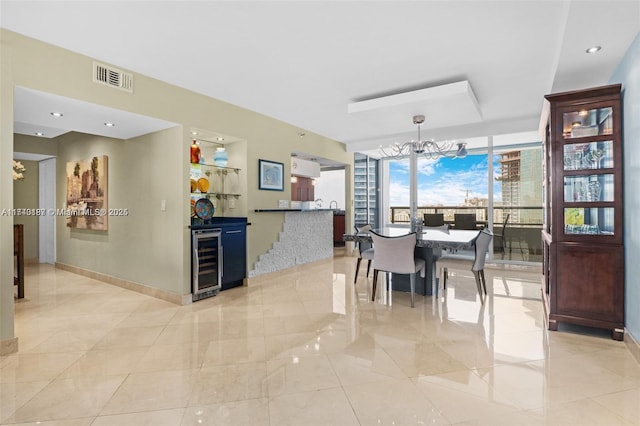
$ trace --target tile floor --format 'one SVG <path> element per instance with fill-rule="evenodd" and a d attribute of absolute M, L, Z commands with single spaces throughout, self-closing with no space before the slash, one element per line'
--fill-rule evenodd
<path fill-rule="evenodd" d="M 357 285 L 353 284 L 355 257 L 338 257 L 259 279 L 250 286 L 230 290 L 187 306 L 178 306 L 44 265 L 27 267 L 27 299 L 16 303 L 16 328 L 21 351 L 0 359 L 0 424 L 79 425 L 416 425 L 640 425 L 640 367 L 623 344 L 609 339 L 606 334 L 575 330 L 551 333 L 544 329 L 537 271 L 487 269 L 489 296 L 484 306 L 479 302 L 471 272 L 453 268 L 445 298 L 417 297 L 415 309 L 409 307 L 409 294 L 393 292 L 391 297 L 380 295 L 371 303 L 371 281 L 363 264 Z"/>

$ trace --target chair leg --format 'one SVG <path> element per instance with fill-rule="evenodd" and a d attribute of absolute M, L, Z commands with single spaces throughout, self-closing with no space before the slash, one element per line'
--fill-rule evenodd
<path fill-rule="evenodd" d="M 372 296 L 372 302 L 375 301 L 376 288 L 377 286 L 378 270 L 374 269 L 373 276 Z"/>
<path fill-rule="evenodd" d="M 372 262 L 372 260 L 370 259 L 368 260 L 367 271 L 367 278 L 369 275 Z"/>
<path fill-rule="evenodd" d="M 486 278 L 485 280 L 484 270 L 480 270 L 479 272 L 481 280 L 481 281 L 484 291 L 485 296 L 487 295 Z"/>
<path fill-rule="evenodd" d="M 356 269 L 355 273 L 354 284 L 356 284 L 359 270 L 362 258 L 360 257 L 358 257 L 357 262 Z"/>
<path fill-rule="evenodd" d="M 417 274 L 414 273 L 410 274 L 410 281 L 411 301 L 411 307 L 414 308 L 415 291 L 415 287 L 416 275 Z"/>
<path fill-rule="evenodd" d="M 480 273 L 477 271 L 472 271 L 474 275 L 476 283 L 478 293 L 480 297 L 482 303 L 484 303 L 484 293 L 482 289 L 482 286 L 480 277 Z"/>
<path fill-rule="evenodd" d="M 448 271 L 446 267 L 444 267 L 443 270 L 443 290 L 446 290 L 447 281 L 448 277 Z"/>

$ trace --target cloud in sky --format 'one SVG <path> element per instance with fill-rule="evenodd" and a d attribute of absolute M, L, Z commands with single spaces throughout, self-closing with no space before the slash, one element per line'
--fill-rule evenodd
<path fill-rule="evenodd" d="M 444 158 L 436 160 L 418 160 L 418 205 L 425 205 L 441 204 L 446 205 L 458 205 L 463 204 L 468 191 L 470 197 L 488 198 L 488 186 L 487 182 L 488 164 L 486 155 L 470 155 L 463 159 L 450 159 Z M 408 168 L 408 160 L 400 162 L 394 162 L 390 166 L 390 206 L 408 206 L 410 194 Z M 494 199 L 501 200 L 501 189 L 498 183 L 494 188 Z M 497 161 L 494 165 L 494 170 L 498 168 Z"/>

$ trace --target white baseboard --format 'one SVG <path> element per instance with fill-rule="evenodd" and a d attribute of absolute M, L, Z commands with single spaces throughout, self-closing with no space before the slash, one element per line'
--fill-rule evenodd
<path fill-rule="evenodd" d="M 630 351 L 635 360 L 640 364 L 640 343 L 625 329 L 624 337 L 624 341 L 627 347 Z"/>

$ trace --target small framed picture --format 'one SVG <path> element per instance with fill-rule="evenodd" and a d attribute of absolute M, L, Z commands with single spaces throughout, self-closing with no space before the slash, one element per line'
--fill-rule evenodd
<path fill-rule="evenodd" d="M 282 163 L 259 159 L 259 190 L 267 190 L 284 191 L 284 164 Z"/>

